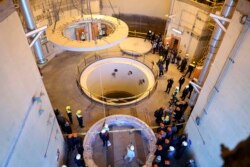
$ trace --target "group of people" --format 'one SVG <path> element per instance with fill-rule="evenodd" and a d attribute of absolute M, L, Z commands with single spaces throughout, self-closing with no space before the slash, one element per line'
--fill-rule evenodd
<path fill-rule="evenodd" d="M 165 106 L 161 107 L 154 112 L 155 120 L 156 122 L 159 126 L 156 131 L 157 141 L 156 143 L 157 149 L 155 152 L 155 157 L 152 164 L 153 167 L 170 167 L 171 165 L 171 161 L 174 159 L 178 160 L 179 159 L 180 159 L 187 149 L 191 144 L 191 142 L 188 138 L 187 134 L 183 134 L 182 135 L 181 130 L 184 126 L 185 120 L 183 116 L 188 106 L 187 102 L 185 101 L 177 101 L 174 106 L 168 107 Z"/>
<path fill-rule="evenodd" d="M 155 167 L 170 167 L 172 162 L 175 158 L 177 160 L 181 158 L 183 154 L 187 151 L 188 147 L 191 145 L 191 141 L 186 134 L 177 135 L 174 129 L 170 127 L 167 127 L 162 124 L 157 130 L 158 131 L 157 136 L 157 142 L 156 144 L 157 148 L 154 154 L 155 156 L 154 161 L 153 159 L 152 166 Z"/>
<path fill-rule="evenodd" d="M 85 167 L 85 162 L 83 156 L 84 149 L 83 146 L 83 138 L 79 136 L 78 137 L 76 133 L 72 133 L 74 134 L 69 134 L 67 137 L 67 141 L 68 149 L 69 153 L 71 150 L 72 154 L 76 148 L 77 152 L 77 153 L 74 159 L 74 161 L 78 167 Z"/>
<path fill-rule="evenodd" d="M 170 63 L 175 64 L 176 64 L 178 70 L 182 73 L 184 73 L 184 72 L 187 67 L 187 69 L 185 73 L 184 76 L 185 78 L 187 74 L 190 79 L 191 75 L 196 67 L 196 62 L 194 61 L 187 66 L 189 60 L 188 59 L 188 54 L 186 54 L 186 56 L 182 58 L 181 57 L 180 55 L 181 51 L 179 51 L 178 55 L 177 52 L 175 49 L 170 50 L 169 46 L 168 42 L 165 47 L 163 47 L 161 54 L 159 51 L 160 57 L 157 63 L 159 70 L 159 76 L 160 78 L 163 74 L 164 76 L 164 72 L 167 72 Z M 165 68 L 164 66 L 165 64 Z"/>
<path fill-rule="evenodd" d="M 68 117 L 69 118 L 65 118 L 58 109 L 54 109 L 54 112 L 56 116 L 56 118 L 63 132 L 67 134 L 67 141 L 68 151 L 73 153 L 76 148 L 77 152 L 77 153 L 74 159 L 74 161 L 77 165 L 79 167 L 85 167 L 85 162 L 83 156 L 83 152 L 84 150 L 83 145 L 83 141 L 82 137 L 76 135 L 78 134 L 72 132 L 71 124 L 73 124 L 73 118 L 71 106 L 66 106 L 65 111 Z M 81 128 L 85 127 L 83 125 L 83 118 L 81 110 L 77 110 L 75 114 L 78 122 L 78 124 Z M 68 167 L 65 165 L 63 165 L 63 167 Z"/>
<path fill-rule="evenodd" d="M 175 90 L 176 95 L 178 94 L 176 93 L 182 92 L 182 94 L 180 98 L 183 100 L 185 100 L 185 99 L 188 95 L 188 98 L 190 98 L 193 91 L 193 87 L 192 82 L 194 82 L 194 80 L 192 80 L 187 84 L 183 90 L 182 91 L 182 87 L 185 81 L 185 76 L 181 76 L 178 81 L 178 85 L 180 85 L 176 87 Z M 169 78 L 167 81 L 167 84 L 165 92 L 169 94 L 171 90 L 174 83 L 174 82 L 173 78 Z"/>
<path fill-rule="evenodd" d="M 103 142 L 103 147 L 109 148 L 107 147 L 111 146 L 111 143 L 109 139 L 109 125 L 106 123 L 105 122 L 102 128 L 100 133 L 99 134 L 100 137 Z M 126 153 L 123 158 L 126 161 L 131 162 L 135 157 L 135 148 L 133 144 L 129 144 L 126 149 Z"/>
<path fill-rule="evenodd" d="M 58 109 L 54 109 L 54 112 L 56 116 L 58 122 L 63 132 L 68 134 L 72 134 L 72 131 L 71 124 L 73 124 L 73 119 L 72 110 L 70 106 L 66 106 L 65 110 L 67 114 L 68 118 L 68 119 L 64 117 Z M 81 110 L 77 110 L 75 115 L 76 115 L 77 120 L 80 127 L 82 128 L 84 127 L 83 124 L 83 119 L 82 112 Z"/>
<path fill-rule="evenodd" d="M 184 55 L 186 56 L 181 56 L 182 51 L 181 50 L 177 51 L 178 50 L 174 48 L 170 48 L 168 41 L 165 45 L 162 39 L 162 35 L 161 34 L 155 35 L 155 33 L 150 30 L 147 33 L 145 40 L 145 41 L 149 40 L 151 42 L 152 46 L 152 52 L 154 55 L 157 51 L 160 57 L 159 61 L 157 63 L 159 70 L 159 75 L 160 77 L 165 74 L 163 73 L 168 71 L 168 68 L 170 63 L 175 64 L 177 65 L 177 69 L 182 73 L 186 70 L 184 76 L 188 75 L 190 79 L 190 77 L 196 66 L 196 62 L 194 61 L 187 66 L 189 59 L 189 54 Z M 165 64 L 165 68 L 164 66 Z"/>

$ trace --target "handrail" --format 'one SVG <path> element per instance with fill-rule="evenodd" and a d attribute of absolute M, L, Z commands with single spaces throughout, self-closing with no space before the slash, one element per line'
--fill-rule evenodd
<path fill-rule="evenodd" d="M 138 32 L 135 30 L 133 31 L 129 31 L 129 35 L 127 36 L 133 37 L 146 38 L 147 34 L 148 33 Z"/>
<path fill-rule="evenodd" d="M 158 84 L 157 80 L 158 76 L 158 69 L 149 61 L 144 57 L 146 56 L 139 57 L 126 55 L 121 53 L 122 52 L 113 51 L 106 54 L 98 55 L 97 54 L 86 57 L 84 57 L 82 61 L 77 65 L 76 80 L 77 85 L 80 90 L 81 88 L 81 92 L 84 93 L 90 97 L 94 97 L 109 104 L 122 104 L 119 102 L 124 101 L 124 103 L 137 99 L 143 95 L 147 93 L 147 96 L 144 97 L 150 97 L 152 93 L 151 92 L 155 91 L 156 88 Z M 148 67 L 153 72 L 155 79 L 156 80 L 154 85 L 153 86 L 142 93 L 136 95 L 131 97 L 117 98 L 110 98 L 91 92 L 80 85 L 80 78 L 82 73 L 85 68 L 96 61 L 100 59 L 107 58 L 111 58 L 114 57 L 124 57 L 128 58 L 133 59 L 142 63 Z M 113 56 L 109 53 L 115 53 L 116 56 Z M 122 56 L 117 56 L 117 55 L 121 55 Z"/>

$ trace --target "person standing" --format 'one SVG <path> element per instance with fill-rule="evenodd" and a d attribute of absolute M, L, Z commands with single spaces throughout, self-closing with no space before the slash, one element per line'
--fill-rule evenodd
<path fill-rule="evenodd" d="M 185 99 L 189 92 L 189 86 L 187 85 L 183 91 L 182 94 L 181 99 L 184 100 L 185 100 Z"/>
<path fill-rule="evenodd" d="M 193 84 L 192 86 L 191 82 L 189 82 L 189 94 L 188 96 L 189 100 L 193 91 Z M 193 81 L 193 80 L 192 79 L 192 81 Z"/>
<path fill-rule="evenodd" d="M 179 91 L 181 91 L 181 88 L 184 82 L 185 82 L 185 78 L 186 77 L 182 76 L 181 77 L 179 80 Z"/>
<path fill-rule="evenodd" d="M 75 158 L 75 163 L 76 163 L 78 167 L 85 167 L 85 162 L 83 158 L 82 158 L 80 154 L 77 154 Z"/>
<path fill-rule="evenodd" d="M 152 31 L 150 29 L 147 33 L 146 37 L 144 41 L 145 43 L 147 39 L 148 40 L 150 41 L 152 36 Z"/>
<path fill-rule="evenodd" d="M 124 160 L 127 160 L 128 158 L 128 162 L 131 162 L 135 157 L 135 153 L 134 149 L 135 149 L 133 145 L 131 144 L 127 146 L 127 152 L 125 156 L 124 155 Z"/>
<path fill-rule="evenodd" d="M 169 148 L 167 152 L 167 156 L 165 156 L 169 159 L 173 159 L 175 154 L 175 150 L 174 146 L 169 146 Z"/>
<path fill-rule="evenodd" d="M 175 64 L 176 63 L 177 51 L 178 50 L 173 49 L 172 52 L 173 55 L 172 60 L 172 64 Z"/>
<path fill-rule="evenodd" d="M 155 119 L 156 117 L 155 122 L 159 124 L 162 120 L 161 118 L 162 118 L 164 111 L 165 107 L 162 107 L 158 109 L 154 112 Z"/>
<path fill-rule="evenodd" d="M 169 94 L 170 91 L 174 82 L 175 81 L 171 78 L 167 80 L 168 84 L 167 83 L 167 87 L 165 91 L 165 92 Z"/>
<path fill-rule="evenodd" d="M 177 67 L 180 65 L 180 61 L 181 61 L 181 52 L 183 52 L 180 50 L 179 53 L 177 54 L 177 56 L 176 56 L 176 64 L 177 64 Z M 177 69 L 178 69 L 178 68 Z"/>
<path fill-rule="evenodd" d="M 67 121 L 66 121 L 63 127 L 63 131 L 68 134 L 72 134 L 72 129 L 69 122 Z"/>
<path fill-rule="evenodd" d="M 73 124 L 72 114 L 71 107 L 70 106 L 66 106 L 66 110 L 70 123 Z"/>
<path fill-rule="evenodd" d="M 84 127 L 83 124 L 83 117 L 81 113 L 81 110 L 77 110 L 76 115 L 78 122 L 80 127 L 83 128 Z"/>
<path fill-rule="evenodd" d="M 188 69 L 185 74 L 184 76 L 186 76 L 189 72 L 189 79 L 191 75 L 196 66 L 196 62 L 194 60 L 190 65 L 189 63 Z"/>
<path fill-rule="evenodd" d="M 80 153 L 81 157 L 83 157 L 83 153 L 84 149 L 82 144 L 83 143 L 79 142 L 76 144 L 76 148 L 79 155 Z"/>
<path fill-rule="evenodd" d="M 163 63 L 162 62 L 158 62 L 159 73 L 159 77 L 162 77 L 160 76 L 164 75 L 164 70 Z"/>
<path fill-rule="evenodd" d="M 188 142 L 186 141 L 182 141 L 181 146 L 178 147 L 176 151 L 175 158 L 175 159 L 179 160 L 177 159 L 180 159 L 187 149 L 188 147 Z"/>
<path fill-rule="evenodd" d="M 75 148 L 74 143 L 74 139 L 72 134 L 69 134 L 67 138 L 67 141 L 68 151 L 74 151 Z"/>
<path fill-rule="evenodd" d="M 184 72 L 185 69 L 188 61 L 188 54 L 186 54 L 185 58 L 182 59 L 180 66 L 180 72 Z"/>
<path fill-rule="evenodd" d="M 103 148 L 104 146 L 108 147 L 109 135 L 108 131 L 107 131 L 104 129 L 103 128 L 99 134 L 100 137 L 103 142 Z"/>
<path fill-rule="evenodd" d="M 153 51 L 153 53 L 154 55 L 157 48 L 157 41 L 155 39 L 153 42 L 153 47 L 152 45 Z"/>
<path fill-rule="evenodd" d="M 167 55 L 165 61 L 165 70 L 167 73 L 168 69 L 170 62 L 170 57 L 171 56 Z"/>
<path fill-rule="evenodd" d="M 110 129 L 109 130 L 109 125 L 106 123 L 105 123 L 102 129 L 103 130 L 107 131 L 108 133 Z"/>
<path fill-rule="evenodd" d="M 155 157 L 152 163 L 152 166 L 155 167 L 161 167 L 163 163 L 163 159 L 162 161 L 163 158 L 159 155 Z"/>

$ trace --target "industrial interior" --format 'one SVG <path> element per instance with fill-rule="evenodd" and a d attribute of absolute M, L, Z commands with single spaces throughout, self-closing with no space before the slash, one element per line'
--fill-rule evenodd
<path fill-rule="evenodd" d="M 248 104 L 250 96 L 250 59 L 249 55 L 250 33 L 250 0 L 146 0 L 142 1 L 122 0 L 0 0 L 0 7 L 0 76 L 2 83 L 0 89 L 2 94 L 0 104 L 2 105 L 0 123 L 1 136 L 0 163 L 2 167 L 84 167 L 221 167 L 250 167 L 249 152 L 250 133 Z"/>

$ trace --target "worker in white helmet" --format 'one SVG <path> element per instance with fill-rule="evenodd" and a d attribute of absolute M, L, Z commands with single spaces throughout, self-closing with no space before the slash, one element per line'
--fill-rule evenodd
<path fill-rule="evenodd" d="M 103 130 L 107 131 L 108 133 L 109 131 L 109 125 L 106 123 L 105 123 L 102 129 Z"/>
<path fill-rule="evenodd" d="M 66 111 L 71 124 L 73 124 L 72 114 L 71 107 L 70 106 L 66 106 Z"/>
<path fill-rule="evenodd" d="M 86 167 L 85 162 L 83 158 L 80 154 L 77 154 L 75 158 L 75 163 L 76 163 L 78 167 L 85 167 L 85 165 Z"/>
<path fill-rule="evenodd" d="M 125 156 L 124 155 L 124 160 L 128 160 L 128 162 L 131 162 L 135 157 L 135 147 L 131 144 L 127 146 L 127 152 Z"/>

